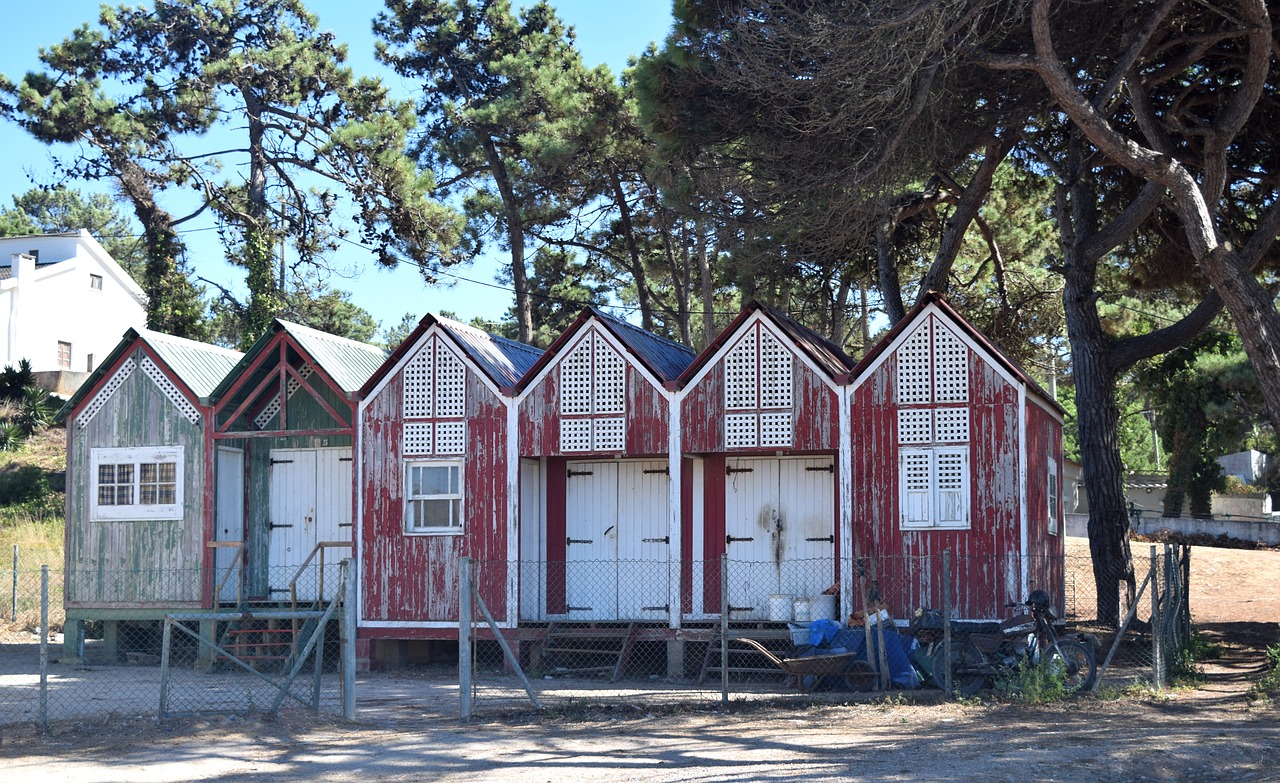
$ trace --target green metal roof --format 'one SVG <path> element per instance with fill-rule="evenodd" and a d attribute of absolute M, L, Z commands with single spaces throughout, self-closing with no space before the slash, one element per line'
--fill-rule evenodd
<path fill-rule="evenodd" d="M 276 323 L 292 336 L 299 346 L 314 358 L 324 371 L 348 394 L 358 391 L 368 378 L 374 374 L 387 358 L 388 353 L 385 349 L 334 335 L 301 325 L 277 319 Z"/>
<path fill-rule="evenodd" d="M 130 328 L 125 333 L 120 342 L 81 385 L 55 416 L 58 421 L 64 420 L 81 401 L 96 389 L 108 371 L 112 369 L 123 354 L 131 350 L 140 342 L 147 344 L 164 363 L 168 369 L 199 398 L 206 398 L 243 356 L 237 351 L 144 329 L 140 330 Z"/>
<path fill-rule="evenodd" d="M 143 330 L 141 334 L 146 341 L 180 379 L 197 395 L 202 398 L 208 397 L 227 374 L 240 360 L 244 355 L 237 351 L 152 331 Z"/>

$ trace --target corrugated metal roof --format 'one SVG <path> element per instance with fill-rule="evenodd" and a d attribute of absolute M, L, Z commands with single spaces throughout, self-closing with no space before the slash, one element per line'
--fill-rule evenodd
<path fill-rule="evenodd" d="M 385 349 L 334 335 L 301 325 L 277 319 L 275 323 L 293 337 L 297 344 L 310 355 L 344 392 L 349 394 L 358 390 L 374 374 L 387 358 L 388 353 Z M 270 340 L 265 336 L 255 344 L 255 348 Z"/>
<path fill-rule="evenodd" d="M 838 346 L 815 331 L 805 326 L 781 311 L 761 302 L 752 302 L 747 306 L 757 308 L 764 312 L 816 363 L 834 377 L 850 370 L 856 364 Z"/>
<path fill-rule="evenodd" d="M 56 415 L 58 421 L 64 420 L 86 396 L 95 391 L 108 371 L 112 371 L 120 358 L 141 342 L 149 346 L 173 374 L 199 398 L 206 398 L 237 364 L 242 358 L 241 352 L 149 330 L 136 330 L 130 327 L 117 345 L 89 376 Z"/>
<path fill-rule="evenodd" d="M 477 328 L 450 319 L 436 316 L 436 322 L 453 336 L 476 364 L 500 387 L 514 387 L 543 353 L 541 349 L 483 331 Z"/>
<path fill-rule="evenodd" d="M 609 315 L 593 308 L 589 308 L 591 313 L 623 343 L 664 383 L 674 381 L 694 360 L 695 354 L 690 348 L 640 328 L 630 323 Z"/>
<path fill-rule="evenodd" d="M 148 330 L 141 330 L 141 336 L 170 368 L 197 396 L 204 398 L 210 394 L 244 355 L 238 351 Z"/>

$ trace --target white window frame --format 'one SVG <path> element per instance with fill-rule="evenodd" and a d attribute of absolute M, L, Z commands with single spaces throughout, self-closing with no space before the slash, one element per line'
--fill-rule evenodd
<path fill-rule="evenodd" d="M 1059 476 L 1056 460 L 1049 458 L 1048 465 L 1046 488 L 1048 519 L 1047 531 L 1051 535 L 1057 535 L 1059 531 L 1059 523 L 1062 505 L 1061 480 Z"/>
<path fill-rule="evenodd" d="M 184 446 L 171 446 L 116 448 L 91 448 L 90 467 L 89 500 L 90 516 L 91 521 L 142 520 L 180 520 L 184 518 Z M 157 463 L 173 464 L 175 468 L 175 502 L 169 504 L 141 502 L 141 465 Z M 100 467 L 108 465 L 127 465 L 132 465 L 133 502 L 121 505 L 99 505 L 99 487 Z"/>
<path fill-rule="evenodd" d="M 465 504 L 464 496 L 465 478 L 463 460 L 459 459 L 405 459 L 404 480 L 403 526 L 405 535 L 413 536 L 424 535 L 462 535 L 465 531 Z M 457 471 L 457 491 L 438 494 L 411 495 L 411 473 L 414 468 L 429 468 L 431 467 L 446 467 Z M 443 501 L 451 504 L 456 501 L 456 506 L 451 508 L 451 517 L 456 508 L 456 524 L 445 526 L 416 525 L 412 523 L 412 504 L 418 501 Z"/>
<path fill-rule="evenodd" d="M 90 289 L 93 290 L 99 291 L 103 290 L 103 276 L 98 274 L 90 273 Z"/>
<path fill-rule="evenodd" d="M 969 462 L 970 450 L 968 444 L 959 446 L 899 447 L 899 473 L 900 527 L 905 530 L 970 530 L 972 516 Z M 928 467 L 928 498 L 924 506 L 928 516 L 922 519 L 907 519 L 908 493 L 906 464 L 908 455 L 926 455 Z M 960 487 L 945 491 L 939 487 L 938 463 L 940 457 L 946 455 L 957 455 L 961 456 Z M 959 520 L 942 520 L 942 514 L 948 492 L 959 493 L 961 514 Z"/>

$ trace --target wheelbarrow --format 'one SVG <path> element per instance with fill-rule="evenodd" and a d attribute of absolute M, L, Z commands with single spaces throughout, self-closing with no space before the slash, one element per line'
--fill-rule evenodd
<path fill-rule="evenodd" d="M 875 670 L 867 661 L 859 659 L 860 651 L 814 655 L 803 657 L 780 657 L 756 640 L 748 638 L 735 638 L 731 640 L 752 647 L 774 665 L 795 679 L 801 689 L 812 691 L 822 679 L 827 677 L 843 679 L 849 690 L 868 691 L 875 687 L 877 679 Z"/>

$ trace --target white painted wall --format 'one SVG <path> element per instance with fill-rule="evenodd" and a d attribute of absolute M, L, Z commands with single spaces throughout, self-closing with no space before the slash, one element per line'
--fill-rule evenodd
<path fill-rule="evenodd" d="M 145 296 L 139 287 L 90 234 L 84 231 L 78 233 L 0 238 L 0 267 L 11 267 L 9 279 L 0 280 L 0 364 L 16 366 L 22 358 L 29 359 L 35 372 L 59 371 L 58 342 L 71 343 L 70 371 L 80 372 L 92 369 L 114 348 L 127 329 L 145 327 Z M 27 254 L 38 250 L 40 267 L 18 255 Z M 102 290 L 91 288 L 91 274 L 102 276 Z"/>

